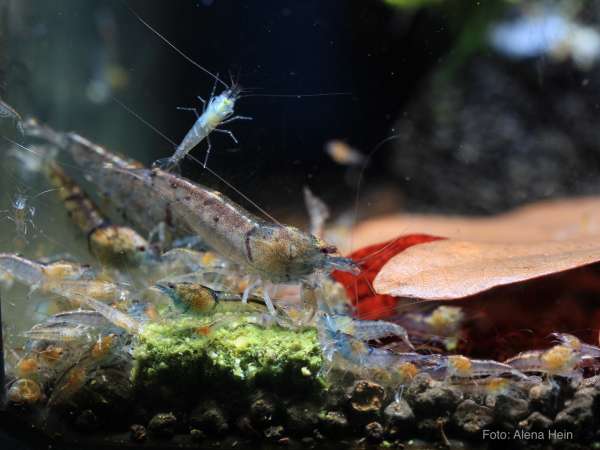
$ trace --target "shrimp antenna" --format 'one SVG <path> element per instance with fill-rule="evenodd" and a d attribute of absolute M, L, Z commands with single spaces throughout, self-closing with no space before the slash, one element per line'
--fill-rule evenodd
<path fill-rule="evenodd" d="M 162 40 L 169 46 L 182 56 L 189 62 L 204 72 L 212 77 L 219 82 L 228 89 L 230 85 L 228 85 L 216 75 L 211 72 L 207 69 L 202 66 L 178 48 L 173 44 L 164 36 L 160 33 L 148 23 L 137 13 L 128 5 L 126 3 L 125 5 L 134 16 L 145 26 Z"/>
<path fill-rule="evenodd" d="M 265 210 L 229 182 L 207 166 L 205 166 L 196 158 L 188 154 L 186 156 L 199 164 L 203 165 L 203 169 L 207 170 L 210 173 L 233 190 L 239 195 L 251 204 L 256 208 L 268 218 L 278 225 L 283 226 L 281 223 Z"/>
<path fill-rule="evenodd" d="M 389 136 L 378 143 L 367 155 L 360 171 L 356 187 L 355 209 L 354 214 L 354 224 L 358 220 L 359 208 L 360 194 L 360 190 L 366 169 L 373 155 L 386 143 L 401 136 L 399 134 L 395 134 Z M 353 242 L 353 238 L 351 235 L 350 249 L 352 252 Z"/>
<path fill-rule="evenodd" d="M 255 207 L 259 211 L 275 223 L 281 226 L 283 225 L 270 214 L 229 182 L 226 180 L 213 170 L 206 166 L 203 167 L 205 169 L 239 195 Z M 176 147 L 177 145 L 174 141 L 167 136 L 154 126 L 141 117 L 140 115 L 112 96 L 114 101 L 160 136 L 167 142 Z M 202 164 L 198 159 L 188 154 L 186 156 L 195 162 Z"/>
<path fill-rule="evenodd" d="M 333 92 L 329 93 L 325 93 L 303 94 L 253 94 L 243 95 L 239 98 L 258 97 L 271 97 L 294 98 L 314 97 L 333 96 L 348 96 L 353 94 L 350 92 Z"/>

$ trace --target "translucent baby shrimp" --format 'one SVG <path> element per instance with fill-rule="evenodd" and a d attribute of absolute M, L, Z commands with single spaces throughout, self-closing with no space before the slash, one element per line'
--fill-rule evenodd
<path fill-rule="evenodd" d="M 62 313 L 55 314 L 47 319 L 44 323 L 49 324 L 64 324 L 79 325 L 97 328 L 107 328 L 110 324 L 104 316 L 93 310 L 87 310 L 79 309 L 79 310 L 60 312 Z"/>
<path fill-rule="evenodd" d="M 578 351 L 566 345 L 556 345 L 547 350 L 536 350 L 523 352 L 505 361 L 505 363 L 523 372 L 535 372 L 544 373 L 550 375 L 558 375 L 570 378 L 581 378 L 581 372 L 576 369 L 581 357 Z"/>
<path fill-rule="evenodd" d="M 330 320 L 335 322 L 334 326 L 342 333 L 346 334 L 363 341 L 372 341 L 381 339 L 387 337 L 399 337 L 405 345 L 413 351 L 414 347 L 411 342 L 405 329 L 401 326 L 395 323 L 378 320 L 372 321 L 354 319 L 348 316 L 342 315 L 330 315 Z"/>
<path fill-rule="evenodd" d="M 586 356 L 594 358 L 600 357 L 600 347 L 584 343 L 580 339 L 573 335 L 565 333 L 552 333 L 552 336 L 556 338 L 561 344 L 571 348 L 575 351 L 580 353 L 582 356 Z"/>
<path fill-rule="evenodd" d="M 4 271 L 10 273 L 19 282 L 28 286 L 33 290 L 55 293 L 61 295 L 65 293 L 84 295 L 105 300 L 121 300 L 129 298 L 131 294 L 128 290 L 114 283 L 99 280 L 77 279 L 78 274 L 85 273 L 79 264 L 69 268 L 69 263 L 62 262 L 46 265 L 12 254 L 0 253 L 0 272 Z"/>
<path fill-rule="evenodd" d="M 12 254 L 0 254 L 0 271 L 7 271 L 22 283 L 46 292 L 52 293 L 74 301 L 95 311 L 102 315 L 109 321 L 118 327 L 122 328 L 131 333 L 138 333 L 141 327 L 137 321 L 125 314 L 91 297 L 93 296 L 113 300 L 129 298 L 130 292 L 112 283 L 92 280 L 77 281 L 49 278 L 43 265 Z"/>
<path fill-rule="evenodd" d="M 12 215 L 7 215 L 6 218 L 15 224 L 15 237 L 14 241 L 18 248 L 21 248 L 27 244 L 31 228 L 35 228 L 35 224 L 33 220 L 36 210 L 34 206 L 28 206 L 28 199 L 25 195 L 18 193 L 12 202 L 11 207 Z M 8 210 L 3 212 L 9 212 Z"/>
<path fill-rule="evenodd" d="M 445 371 L 445 378 L 453 378 L 451 377 L 461 378 L 497 377 L 503 374 L 510 374 L 524 380 L 527 376 L 510 365 L 492 360 L 485 360 L 471 359 L 461 355 L 450 355 L 445 358 L 446 364 Z"/>
<path fill-rule="evenodd" d="M 430 363 L 433 358 L 429 355 L 423 355 L 415 353 L 393 353 L 386 350 L 380 349 L 370 346 L 365 342 L 343 332 L 339 328 L 334 318 L 327 314 L 321 314 L 318 324 L 325 359 L 331 362 L 336 355 L 346 362 L 351 364 L 360 368 L 371 369 L 397 367 L 406 362 L 414 363 Z"/>
<path fill-rule="evenodd" d="M 29 339 L 36 340 L 44 340 L 56 342 L 70 342 L 88 338 L 90 337 L 91 328 L 83 325 L 74 325 L 58 323 L 54 324 L 37 324 L 28 331 L 24 333 Z"/>
<path fill-rule="evenodd" d="M 114 325 L 126 331 L 131 334 L 139 334 L 142 328 L 142 324 L 132 317 L 127 314 L 120 311 L 115 308 L 98 301 L 86 295 L 76 292 L 63 291 L 61 292 L 54 292 L 56 294 L 77 302 L 83 306 L 90 308 L 102 315 L 110 322 Z"/>
<path fill-rule="evenodd" d="M 86 234 L 90 251 L 101 263 L 118 267 L 131 266 L 138 266 L 142 261 L 148 246 L 148 242 L 134 230 L 128 227 L 111 225 L 109 220 L 103 216 L 99 209 L 86 194 L 55 162 L 50 162 L 48 171 L 49 178 L 58 189 L 59 194 L 72 221 Z"/>
<path fill-rule="evenodd" d="M 17 125 L 18 130 L 22 133 L 22 129 L 21 126 L 22 122 L 22 118 L 18 112 L 14 108 L 4 101 L 0 100 L 0 118 L 2 119 L 7 118 L 13 120 Z"/>
<path fill-rule="evenodd" d="M 293 227 L 265 221 L 255 216 L 219 193 L 162 170 L 133 169 L 129 163 L 73 134 L 62 136 L 29 120 L 25 126 L 26 133 L 32 135 L 50 139 L 63 150 L 69 152 L 77 164 L 87 171 L 88 177 L 102 189 L 110 189 L 111 201 L 126 214 L 127 220 L 139 229 L 148 229 L 150 224 L 169 222 L 184 235 L 196 234 L 209 246 L 223 257 L 240 265 L 248 272 L 263 280 L 281 283 L 303 281 L 319 270 L 329 271 L 334 269 L 357 272 L 358 267 L 353 261 L 335 254 L 335 249 L 317 238 Z M 268 305 L 268 293 L 264 294 Z"/>

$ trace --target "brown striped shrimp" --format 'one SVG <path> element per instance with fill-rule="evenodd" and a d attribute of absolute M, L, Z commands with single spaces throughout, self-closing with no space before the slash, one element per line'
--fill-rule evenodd
<path fill-rule="evenodd" d="M 57 133 L 30 120 L 24 126 L 27 135 L 48 140 L 71 156 L 80 169 L 86 171 L 87 178 L 110 196 L 110 200 L 122 213 L 125 219 L 137 229 L 150 231 L 156 223 L 168 222 L 178 235 L 195 235 L 220 255 L 244 268 L 246 272 L 263 281 L 278 283 L 287 282 L 305 282 L 314 274 L 320 271 L 340 270 L 358 272 L 358 266 L 351 259 L 338 256 L 335 248 L 321 240 L 294 227 L 260 219 L 220 193 L 158 168 L 152 169 L 140 168 L 139 164 L 119 157 L 73 133 L 65 134 Z M 271 312 L 275 311 L 269 297 L 268 290 L 263 289 L 265 300 Z"/>
<path fill-rule="evenodd" d="M 58 164 L 51 162 L 48 168 L 48 176 L 53 184 L 57 187 L 58 192 L 72 221 L 87 235 L 89 250 L 103 264 L 119 267 L 139 266 L 143 261 L 149 243 L 134 230 L 129 227 L 114 225 L 101 213 L 99 209 L 83 190 L 68 176 Z"/>

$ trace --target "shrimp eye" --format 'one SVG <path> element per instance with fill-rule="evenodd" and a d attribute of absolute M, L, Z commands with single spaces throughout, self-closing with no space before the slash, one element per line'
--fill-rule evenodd
<path fill-rule="evenodd" d="M 141 252 L 144 252 L 146 250 L 145 246 L 141 245 L 137 247 L 137 250 Z"/>
<path fill-rule="evenodd" d="M 325 246 L 320 248 L 321 253 L 326 254 L 332 254 L 337 253 L 337 249 L 335 246 L 329 245 L 330 246 Z"/>

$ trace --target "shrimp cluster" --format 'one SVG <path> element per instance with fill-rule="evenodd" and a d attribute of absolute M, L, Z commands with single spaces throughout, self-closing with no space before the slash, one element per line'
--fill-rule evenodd
<path fill-rule="evenodd" d="M 0 277 L 30 288 L 26 301 L 54 302 L 52 312 L 21 335 L 27 344 L 12 351 L 8 366 L 12 376 L 8 386 L 8 401 L 17 404 L 43 404 L 51 408 L 63 407 L 92 380 L 98 370 L 116 365 L 129 370 L 132 363 L 131 349 L 139 335 L 156 323 L 167 323 L 181 317 L 207 318 L 206 325 L 195 328 L 195 338 L 203 339 L 217 327 L 238 327 L 240 316 L 256 327 L 316 328 L 324 365 L 322 374 L 336 376 L 342 373 L 373 380 L 399 395 L 420 374 L 467 392 L 479 390 L 495 397 L 517 384 L 525 386 L 562 376 L 581 384 L 586 373 L 599 370 L 600 348 L 580 341 L 577 337 L 562 333 L 554 334 L 557 344 L 550 348 L 521 353 L 505 361 L 472 358 L 455 353 L 460 341 L 464 314 L 460 307 L 443 306 L 402 314 L 388 321 L 356 319 L 345 290 L 328 275 L 334 270 L 358 273 L 360 265 L 342 256 L 322 238 L 328 207 L 307 189 L 304 196 L 311 216 L 311 233 L 251 213 L 216 191 L 205 187 L 168 170 L 176 166 L 186 153 L 232 114 L 236 93 L 227 91 L 211 101 L 167 165 L 156 164 L 151 168 L 107 150 L 74 133 L 59 132 L 30 118 L 22 124 L 26 136 L 69 156 L 74 165 L 68 168 L 51 161 L 43 171 L 75 226 L 87 240 L 92 265 L 66 259 L 42 261 L 12 253 L 0 253 Z M 75 180 L 81 174 L 98 189 L 104 201 L 94 201 Z M 110 204 L 113 215 L 98 205 Z"/>

